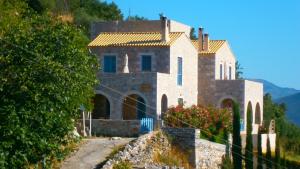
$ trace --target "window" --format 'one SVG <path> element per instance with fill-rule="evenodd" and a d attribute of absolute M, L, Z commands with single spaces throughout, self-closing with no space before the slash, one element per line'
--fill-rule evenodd
<path fill-rule="evenodd" d="M 182 62 L 182 58 L 180 57 L 178 57 L 178 64 L 177 79 L 177 85 L 182 86 L 182 69 L 183 71 Z"/>
<path fill-rule="evenodd" d="M 220 80 L 224 79 L 223 78 L 223 66 L 224 65 L 220 64 Z"/>
<path fill-rule="evenodd" d="M 104 72 L 111 73 L 115 73 L 116 71 L 116 56 L 112 55 L 105 55 L 104 58 L 104 66 L 103 64 L 104 68 Z"/>
<path fill-rule="evenodd" d="M 143 72 L 144 71 L 151 71 L 152 60 L 151 59 L 151 55 L 143 55 L 141 56 L 142 58 L 141 57 L 142 61 L 141 59 L 142 64 L 141 62 L 142 68 L 141 66 Z"/>
<path fill-rule="evenodd" d="M 229 80 L 232 80 L 232 69 L 230 65 L 229 68 Z"/>
<path fill-rule="evenodd" d="M 184 105 L 183 98 L 178 98 L 178 105 L 183 106 Z"/>

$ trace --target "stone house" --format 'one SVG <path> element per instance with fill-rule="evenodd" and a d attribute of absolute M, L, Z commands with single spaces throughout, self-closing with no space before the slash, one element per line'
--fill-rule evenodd
<path fill-rule="evenodd" d="M 241 134 L 245 133 L 246 119 L 246 113 L 248 109 L 251 109 L 253 116 L 253 134 L 257 133 L 258 125 L 262 123 L 263 113 L 263 84 L 247 80 L 235 79 L 235 67 L 236 59 L 227 40 L 210 40 L 208 34 L 203 33 L 203 28 L 199 28 L 198 32 L 199 38 L 196 40 L 190 40 L 191 27 L 161 16 L 160 20 L 140 21 L 117 21 L 93 23 L 91 28 L 92 32 L 91 37 L 93 39 L 88 46 L 92 53 L 97 55 L 101 68 L 98 73 L 100 84 L 96 87 L 95 106 L 92 119 L 130 120 L 137 120 L 147 116 L 159 120 L 168 107 L 182 104 L 189 106 L 198 104 L 205 105 L 212 105 L 223 108 L 232 106 L 232 101 L 237 101 L 240 105 L 241 113 L 242 129 Z"/>

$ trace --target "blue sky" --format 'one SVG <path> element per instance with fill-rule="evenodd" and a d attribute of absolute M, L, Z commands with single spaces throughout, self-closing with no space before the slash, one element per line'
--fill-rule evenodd
<path fill-rule="evenodd" d="M 244 77 L 249 78 L 261 78 L 272 82 L 283 87 L 291 87 L 300 89 L 300 0 L 219 0 L 108 0 L 108 2 L 114 1 L 122 11 L 126 18 L 130 11 L 131 15 L 136 15 L 143 16 L 149 19 L 159 19 L 159 13 L 162 13 L 169 18 L 197 28 L 200 26 L 204 27 L 205 32 L 209 33 L 211 39 L 224 39 L 228 40 L 234 53 L 244 69 Z"/>

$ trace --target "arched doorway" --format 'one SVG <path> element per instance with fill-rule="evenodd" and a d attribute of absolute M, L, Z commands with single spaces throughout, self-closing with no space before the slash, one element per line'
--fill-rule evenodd
<path fill-rule="evenodd" d="M 167 111 L 168 107 L 168 100 L 166 95 L 164 94 L 163 93 L 161 100 L 161 117 L 163 118 L 164 113 Z"/>
<path fill-rule="evenodd" d="M 233 107 L 234 101 L 232 99 L 228 98 L 226 99 L 224 99 L 221 104 L 221 108 L 224 109 L 228 109 L 231 113 L 233 111 Z"/>
<path fill-rule="evenodd" d="M 104 95 L 100 94 L 96 94 L 94 98 L 94 106 L 92 116 L 93 119 L 109 119 L 110 117 L 110 105 L 109 101 Z"/>
<path fill-rule="evenodd" d="M 261 122 L 261 111 L 259 103 L 256 104 L 255 113 L 255 124 L 260 124 Z"/>
<path fill-rule="evenodd" d="M 123 116 L 123 120 L 133 120 L 140 119 L 146 117 L 146 104 L 144 99 L 140 96 L 136 94 L 132 94 L 128 96 L 123 100 L 123 110 L 122 108 Z"/>

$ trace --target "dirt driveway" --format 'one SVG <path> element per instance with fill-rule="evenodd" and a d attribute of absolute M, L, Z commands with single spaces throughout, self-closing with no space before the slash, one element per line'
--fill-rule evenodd
<path fill-rule="evenodd" d="M 83 144 L 76 153 L 73 154 L 67 159 L 62 163 L 62 165 L 61 169 L 92 169 L 97 168 L 97 164 L 101 163 L 101 162 L 105 161 L 105 159 L 111 152 L 115 146 L 123 145 L 129 143 L 134 138 L 122 138 L 114 140 L 107 138 L 96 138 L 92 139 L 86 139 L 83 141 L 87 142 Z"/>

